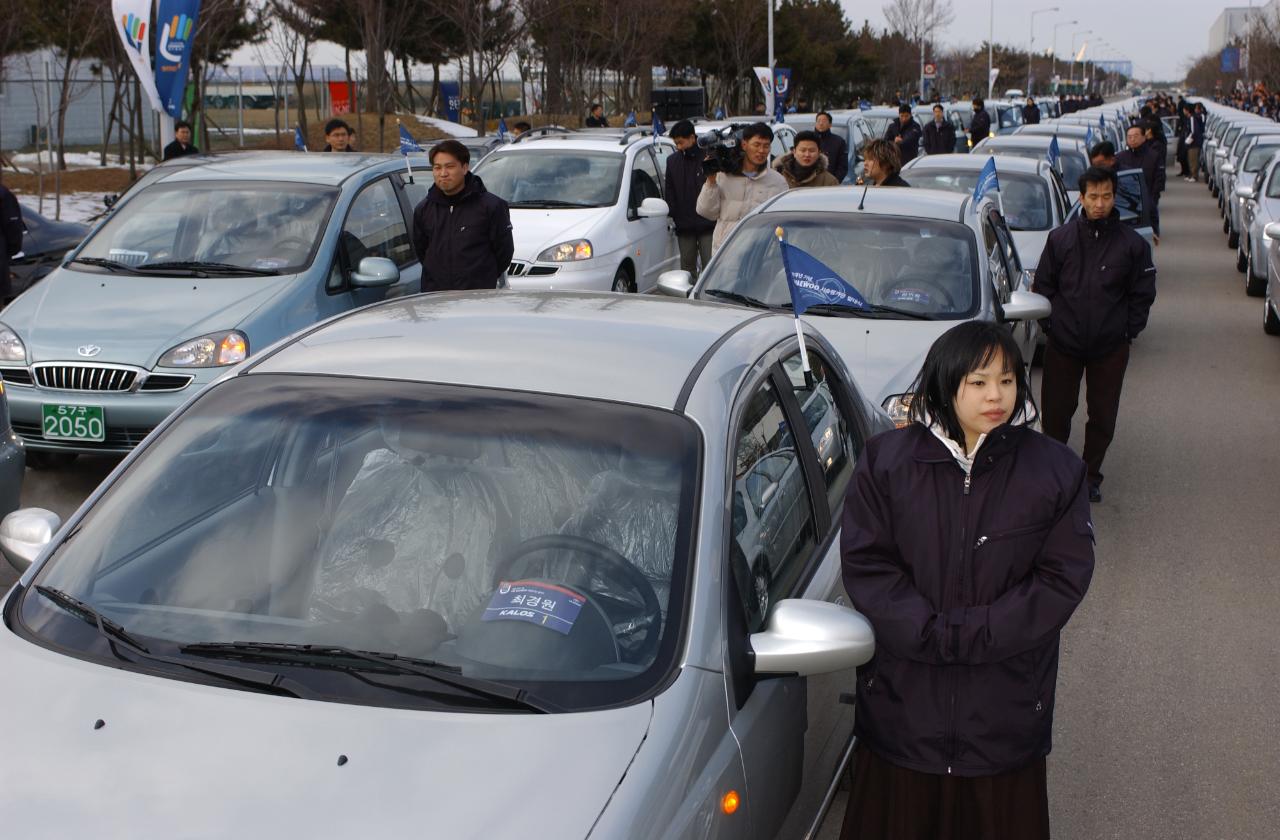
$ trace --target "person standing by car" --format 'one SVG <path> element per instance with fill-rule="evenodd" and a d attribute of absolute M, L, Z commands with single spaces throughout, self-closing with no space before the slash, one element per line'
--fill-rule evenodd
<path fill-rule="evenodd" d="M 815 130 L 819 138 L 819 143 L 822 153 L 827 157 L 829 172 L 842 184 L 848 173 L 848 149 L 846 141 L 831 130 L 832 118 L 830 112 L 822 111 L 815 115 Z"/>
<path fill-rule="evenodd" d="M 991 118 L 985 107 L 984 99 L 978 98 L 973 101 L 973 107 L 974 113 L 970 127 L 969 138 L 969 145 L 971 149 L 991 134 Z"/>
<path fill-rule="evenodd" d="M 1156 293 L 1156 272 L 1146 240 L 1132 228 L 1122 223 L 1114 206 L 1118 179 L 1115 171 L 1091 167 L 1081 175 L 1079 185 L 1082 213 L 1050 233 L 1037 266 L 1033 290 L 1052 301 L 1043 365 L 1041 402 L 1044 433 L 1065 444 L 1069 439 L 1072 419 L 1078 406 L 1081 379 L 1085 379 L 1087 414 L 1083 458 L 1088 468 L 1090 501 L 1101 502 L 1102 462 L 1114 436 L 1122 388 L 1132 340 L 1144 330 Z"/>
<path fill-rule="evenodd" d="M 706 177 L 703 168 L 703 158 L 697 146 L 695 128 L 690 120 L 681 120 L 673 125 L 669 134 L 678 149 L 668 157 L 664 179 L 666 195 L 677 238 L 682 270 L 687 271 L 695 281 L 699 272 L 699 260 L 703 268 L 710 260 L 715 222 L 697 214 L 696 207 L 700 190 Z"/>
<path fill-rule="evenodd" d="M 341 119 L 335 118 L 328 121 L 323 128 L 326 142 L 323 152 L 355 152 L 356 150 L 352 144 L 354 134 L 350 126 Z"/>
<path fill-rule="evenodd" d="M 737 222 L 766 200 L 785 191 L 788 187 L 782 175 L 768 166 L 769 153 L 774 134 L 767 124 L 758 122 L 744 128 L 741 139 L 742 159 L 739 171 L 708 174 L 696 201 L 696 212 L 704 218 L 716 220 L 713 236 L 713 249 L 718 249 Z"/>
<path fill-rule="evenodd" d="M 782 174 L 790 189 L 809 187 L 838 186 L 840 182 L 827 170 L 828 162 L 826 156 L 822 154 L 817 132 L 805 130 L 795 134 L 793 150 L 774 161 L 773 168 Z"/>
<path fill-rule="evenodd" d="M 1113 170 L 1117 170 L 1117 164 L 1116 153 L 1114 144 L 1109 141 L 1103 141 L 1094 145 L 1089 152 L 1089 158 L 1091 166 Z"/>
<path fill-rule="evenodd" d="M 192 126 L 188 121 L 179 120 L 174 122 L 174 140 L 164 147 L 161 160 L 165 161 L 190 155 L 199 155 L 200 151 L 192 142 Z"/>
<path fill-rule="evenodd" d="M 1024 124 L 1031 125 L 1039 124 L 1041 115 L 1040 110 L 1033 97 L 1028 95 L 1022 111 L 1023 120 Z"/>
<path fill-rule="evenodd" d="M 901 167 L 897 146 L 885 140 L 873 140 L 868 143 L 864 151 L 864 175 L 856 182 L 860 186 L 869 183 L 874 186 L 905 187 L 911 186 L 899 174 Z"/>
<path fill-rule="evenodd" d="M 1141 169 L 1150 197 L 1150 217 L 1155 241 L 1158 245 L 1160 231 L 1158 205 L 1160 194 L 1164 187 L 1164 150 L 1148 137 L 1147 130 L 1148 124 L 1144 122 L 1130 125 L 1126 132 L 1126 148 L 1115 156 L 1116 170 Z"/>
<path fill-rule="evenodd" d="M 926 155 L 955 153 L 955 127 L 945 119 L 945 108 L 940 104 L 935 104 L 932 109 L 933 118 L 923 129 L 923 145 Z"/>
<path fill-rule="evenodd" d="M 25 228 L 22 219 L 20 204 L 12 192 L 0 183 L 0 306 L 8 304 L 13 298 L 10 259 L 22 251 Z"/>
<path fill-rule="evenodd" d="M 876 641 L 875 657 L 857 673 L 853 775 L 842 840 L 942 838 L 996 840 L 1046 840 L 1050 836 L 1046 760 L 1052 745 L 1053 715 L 1061 633 L 1088 590 L 1095 562 L 1085 466 L 1067 447 L 1031 429 L 1035 409 L 1020 349 L 1008 329 L 994 322 L 970 321 L 951 328 L 934 342 L 913 385 L 909 425 L 871 438 L 857 463 L 843 512 L 841 546 L 844 585 L 855 608 L 872 623 Z"/>
<path fill-rule="evenodd" d="M 603 112 L 603 106 L 598 103 L 591 103 L 589 110 L 589 114 L 584 123 L 586 128 L 605 128 L 609 127 L 609 123 Z"/>
<path fill-rule="evenodd" d="M 1185 142 L 1187 158 L 1187 166 L 1191 173 L 1183 179 L 1191 182 L 1198 182 L 1200 153 L 1203 143 L 1205 128 L 1205 111 L 1202 103 L 1197 102 L 1189 119 L 1185 137 Z"/>
<path fill-rule="evenodd" d="M 914 159 L 917 154 L 922 133 L 919 124 L 915 122 L 909 105 L 904 104 L 899 106 L 899 119 L 887 127 L 884 139 L 897 146 L 901 163 L 904 165 Z"/>
<path fill-rule="evenodd" d="M 422 266 L 422 292 L 470 289 L 495 289 L 504 277 L 514 251 L 512 228 L 507 202 L 486 190 L 481 180 L 469 171 L 470 153 L 466 146 L 455 140 L 445 140 L 432 147 L 429 154 L 434 184 L 414 211 L 413 244 Z"/>

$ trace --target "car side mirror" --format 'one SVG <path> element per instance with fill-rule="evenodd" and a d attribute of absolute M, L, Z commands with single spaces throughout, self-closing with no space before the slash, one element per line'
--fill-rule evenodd
<path fill-rule="evenodd" d="M 758 675 L 775 675 L 790 674 L 810 676 L 853 668 L 869 662 L 875 651 L 874 633 L 869 622 L 853 609 L 828 602 L 804 599 L 787 599 L 778 602 L 772 610 L 765 630 L 751 635 L 750 640 L 755 659 L 754 671 Z"/>
<path fill-rule="evenodd" d="M 0 552 L 14 569 L 20 573 L 25 572 L 50 542 L 61 525 L 61 521 L 57 514 L 42 508 L 23 508 L 8 514 L 0 523 Z"/>
<path fill-rule="evenodd" d="M 1233 174 L 1236 172 L 1236 168 L 1234 164 L 1228 162 L 1223 164 L 1222 169 L 1223 174 Z"/>
<path fill-rule="evenodd" d="M 660 293 L 666 295 L 676 297 L 688 297 L 693 289 L 693 281 L 690 272 L 683 270 L 669 270 L 661 273 L 658 278 L 657 286 Z"/>
<path fill-rule="evenodd" d="M 1234 193 L 1236 197 L 1244 199 L 1250 199 L 1254 197 L 1254 191 L 1252 185 L 1246 184 L 1240 184 L 1235 187 Z"/>
<path fill-rule="evenodd" d="M 1264 228 L 1265 236 L 1271 239 L 1280 239 L 1280 222 L 1273 222 L 1267 224 Z"/>
<path fill-rule="evenodd" d="M 638 218 L 654 218 L 667 217 L 670 213 L 670 209 L 668 203 L 660 198 L 651 197 L 643 199 L 637 211 Z"/>
<path fill-rule="evenodd" d="M 384 287 L 393 285 L 399 281 L 400 277 L 399 269 L 393 261 L 387 258 L 379 257 L 365 257 L 360 261 L 359 270 L 351 274 L 351 284 L 356 287 L 365 288 Z"/>
<path fill-rule="evenodd" d="M 1003 304 L 1003 321 L 1018 321 L 1041 320 L 1049 317 L 1051 310 L 1051 304 L 1048 298 L 1030 291 L 1018 290 L 1011 292 L 1009 301 Z"/>

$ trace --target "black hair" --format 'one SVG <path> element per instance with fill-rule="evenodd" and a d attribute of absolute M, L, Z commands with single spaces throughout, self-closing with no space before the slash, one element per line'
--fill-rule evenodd
<path fill-rule="evenodd" d="M 817 118 L 825 116 L 829 120 L 833 120 L 832 115 L 827 111 L 823 110 L 816 113 L 815 116 L 815 123 Z"/>
<path fill-rule="evenodd" d="M 810 130 L 804 130 L 797 133 L 793 140 L 793 148 L 803 141 L 811 142 L 817 145 L 821 148 L 821 143 L 820 138 L 816 131 Z"/>
<path fill-rule="evenodd" d="M 905 103 L 899 105 L 898 110 L 899 114 L 911 114 L 912 110 L 911 106 Z"/>
<path fill-rule="evenodd" d="M 1116 155 L 1116 150 L 1114 144 L 1109 141 L 1102 141 L 1093 146 L 1089 152 L 1089 159 L 1092 161 L 1094 157 L 1102 156 L 1108 158 L 1114 158 Z"/>
<path fill-rule="evenodd" d="M 588 110 L 589 113 L 594 112 L 598 108 L 602 108 L 602 105 L 599 103 L 591 103 Z"/>
<path fill-rule="evenodd" d="M 323 133 L 327 135 L 338 129 L 343 129 L 349 134 L 353 133 L 351 127 L 344 121 L 338 118 L 334 118 L 326 122 L 324 128 Z"/>
<path fill-rule="evenodd" d="M 942 109 L 945 114 L 945 107 L 939 102 L 934 102 L 932 108 L 936 110 Z"/>
<path fill-rule="evenodd" d="M 985 101 L 981 98 L 975 98 L 972 103 L 975 109 L 980 110 L 985 109 Z"/>
<path fill-rule="evenodd" d="M 682 119 L 674 124 L 667 133 L 672 139 L 679 138 L 690 137 L 695 135 L 695 128 L 693 122 L 687 119 Z"/>
<path fill-rule="evenodd" d="M 966 321 L 946 331 L 931 346 L 920 371 L 910 389 L 910 418 L 923 423 L 936 422 L 948 437 L 964 447 L 965 435 L 954 407 L 954 399 L 966 377 L 972 372 L 988 365 L 998 357 L 1003 359 L 1007 371 L 1013 375 L 1016 383 L 1015 405 L 1008 422 L 1031 421 L 1038 416 L 1021 351 L 1013 334 L 1006 326 L 992 321 Z"/>
<path fill-rule="evenodd" d="M 522 132 L 527 132 L 532 130 L 532 125 L 526 121 L 518 121 L 513 124 L 513 128 Z"/>
<path fill-rule="evenodd" d="M 1081 195 L 1085 194 L 1088 185 L 1106 182 L 1110 184 L 1114 191 L 1118 191 L 1118 176 L 1113 169 L 1091 166 L 1080 175 L 1078 182 L 1078 188 Z"/>
<path fill-rule="evenodd" d="M 180 129 L 185 128 L 189 130 L 193 130 L 191 123 L 185 120 L 176 120 L 174 124 L 174 130 L 175 132 Z"/>
<path fill-rule="evenodd" d="M 745 143 L 757 137 L 766 137 L 771 143 L 774 138 L 773 130 L 765 123 L 759 121 L 748 126 L 743 130 L 741 141 Z"/>
<path fill-rule="evenodd" d="M 469 164 L 470 158 L 470 154 L 468 149 L 465 145 L 454 139 L 446 139 L 432 146 L 428 154 L 429 161 L 433 164 L 435 156 L 439 153 L 444 153 L 456 158 L 461 164 Z"/>

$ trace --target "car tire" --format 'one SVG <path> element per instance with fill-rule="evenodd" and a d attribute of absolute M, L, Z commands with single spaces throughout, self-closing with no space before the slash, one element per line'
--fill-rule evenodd
<path fill-rule="evenodd" d="M 67 453 L 26 450 L 26 464 L 29 468 L 40 471 L 56 470 L 66 468 L 77 459 L 79 453 Z"/>
<path fill-rule="evenodd" d="M 1238 232 L 1229 232 L 1227 243 L 1229 248 L 1239 248 L 1240 236 Z"/>
<path fill-rule="evenodd" d="M 1246 284 L 1245 288 L 1247 296 L 1258 297 L 1265 295 L 1267 284 L 1267 279 L 1265 275 L 1259 279 L 1253 274 L 1251 264 L 1245 269 L 1246 277 Z"/>
<path fill-rule="evenodd" d="M 624 264 L 619 266 L 614 277 L 612 287 L 612 291 L 620 293 L 634 293 L 636 289 L 635 281 L 627 265 Z"/>
<path fill-rule="evenodd" d="M 1277 316 L 1269 300 L 1264 300 L 1264 316 L 1263 329 L 1266 334 L 1275 336 L 1280 334 L 1280 316 Z"/>
<path fill-rule="evenodd" d="M 1248 262 L 1246 257 L 1242 248 L 1237 247 L 1237 253 L 1236 268 L 1238 272 L 1244 273 L 1248 267 Z"/>
<path fill-rule="evenodd" d="M 1228 218 L 1224 214 L 1223 223 L 1223 234 L 1230 234 L 1230 222 Z"/>

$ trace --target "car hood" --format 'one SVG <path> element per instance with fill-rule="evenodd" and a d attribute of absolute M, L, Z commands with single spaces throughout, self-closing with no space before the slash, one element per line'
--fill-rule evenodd
<path fill-rule="evenodd" d="M 882 405 L 887 397 L 906 392 L 921 368 L 926 354 L 933 343 L 942 333 L 960 322 L 953 320 L 928 321 L 916 320 L 876 320 L 855 318 L 809 317 L 807 322 L 816 327 L 830 342 L 848 366 L 863 393 L 877 405 Z"/>
<path fill-rule="evenodd" d="M 563 208 L 559 209 L 510 209 L 513 230 L 514 259 L 534 261 L 541 252 L 547 248 L 565 241 L 590 237 L 595 223 L 605 215 L 609 208 L 582 208 L 578 209 Z"/>
<path fill-rule="evenodd" d="M 94 344 L 103 349 L 92 361 L 152 367 L 164 352 L 181 342 L 212 332 L 237 328 L 254 312 L 299 281 L 299 275 L 192 278 L 95 274 L 59 268 L 6 309 L 2 318 L 25 342 L 30 362 L 76 359 L 79 345 Z"/>
<path fill-rule="evenodd" d="M 1046 243 L 1050 230 L 1041 231 L 1010 231 L 1017 247 L 1020 261 L 1024 269 L 1035 270 Z"/>
<path fill-rule="evenodd" d="M 0 660 L 6 676 L 0 713 L 10 723 L 0 757 L 0 806 L 7 836 L 20 837 L 478 837 L 586 837 L 645 737 L 653 713 L 650 702 L 607 711 L 551 715 L 465 714 L 389 709 L 277 697 L 141 675 L 62 656 L 0 630 Z"/>

